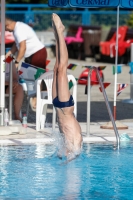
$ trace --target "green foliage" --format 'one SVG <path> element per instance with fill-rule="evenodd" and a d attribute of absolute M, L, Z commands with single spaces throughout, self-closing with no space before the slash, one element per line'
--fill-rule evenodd
<path fill-rule="evenodd" d="M 115 28 L 116 24 L 116 20 L 117 16 L 115 15 L 114 17 L 114 14 L 107 14 L 109 15 L 102 14 L 98 15 L 92 14 L 91 17 L 91 24 L 105 26 L 114 26 Z M 127 17 L 126 13 L 125 15 L 123 14 L 121 15 L 119 15 L 119 25 L 121 25 L 121 26 L 126 24 Z"/>
<path fill-rule="evenodd" d="M 40 31 L 44 30 L 43 31 L 47 29 L 51 29 L 52 28 L 51 19 L 51 14 L 35 14 L 34 18 L 34 22 L 33 26 L 34 30 Z M 81 16 L 82 15 L 75 15 L 71 14 L 67 15 L 62 14 L 62 16 L 60 13 L 59 17 L 60 16 L 62 20 L 65 25 L 66 29 L 68 28 L 70 24 L 81 24 L 82 19 Z"/>
<path fill-rule="evenodd" d="M 129 27 L 133 28 L 133 13 L 131 13 L 126 21 L 126 23 Z"/>

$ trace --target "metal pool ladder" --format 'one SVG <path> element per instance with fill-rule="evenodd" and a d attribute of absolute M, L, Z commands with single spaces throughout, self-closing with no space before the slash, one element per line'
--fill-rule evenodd
<path fill-rule="evenodd" d="M 99 83 L 101 87 L 105 102 L 110 118 L 110 119 L 112 122 L 112 123 L 114 130 L 116 138 L 117 144 L 118 149 L 120 145 L 120 140 L 119 133 L 118 133 L 114 118 L 113 117 L 111 109 L 109 104 L 107 95 L 103 85 L 103 83 L 100 76 L 98 68 L 94 66 L 89 66 L 88 68 L 90 69 L 88 75 L 88 89 L 87 93 L 88 91 L 87 95 L 88 93 L 87 98 L 87 132 L 89 131 L 90 123 L 90 77 L 92 70 L 96 70 L 95 71 L 97 75 L 97 77 L 99 81 Z"/>

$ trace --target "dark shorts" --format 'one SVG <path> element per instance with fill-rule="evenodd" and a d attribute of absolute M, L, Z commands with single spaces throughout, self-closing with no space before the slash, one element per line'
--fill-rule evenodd
<path fill-rule="evenodd" d="M 72 96 L 71 94 L 69 101 L 65 102 L 61 102 L 57 99 L 59 98 L 57 97 L 53 99 L 53 103 L 54 107 L 61 108 L 69 107 L 74 106 L 74 101 Z"/>
<path fill-rule="evenodd" d="M 30 56 L 26 58 L 25 57 L 25 62 L 40 68 L 45 69 L 46 69 L 46 67 L 47 53 L 46 48 L 45 47 L 41 49 L 35 53 Z"/>

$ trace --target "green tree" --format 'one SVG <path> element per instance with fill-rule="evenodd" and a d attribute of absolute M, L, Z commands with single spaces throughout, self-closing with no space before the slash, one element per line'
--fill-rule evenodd
<path fill-rule="evenodd" d="M 126 21 L 126 23 L 129 27 L 133 28 L 133 13 L 131 13 Z"/>

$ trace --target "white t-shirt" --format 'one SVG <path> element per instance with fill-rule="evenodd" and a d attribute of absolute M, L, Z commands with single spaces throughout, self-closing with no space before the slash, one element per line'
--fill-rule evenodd
<path fill-rule="evenodd" d="M 26 51 L 24 57 L 28 57 L 38 51 L 44 47 L 45 46 L 41 43 L 33 29 L 28 25 L 22 22 L 16 22 L 15 28 L 13 32 L 13 33 L 15 40 L 17 48 L 19 49 L 19 43 L 25 40 L 26 42 Z"/>

